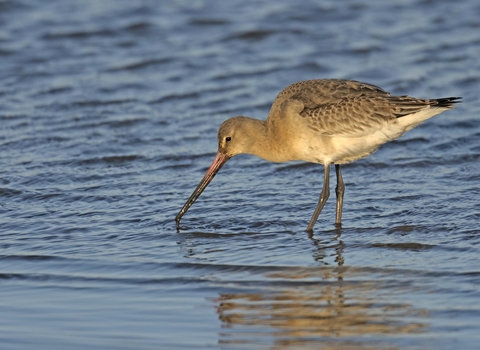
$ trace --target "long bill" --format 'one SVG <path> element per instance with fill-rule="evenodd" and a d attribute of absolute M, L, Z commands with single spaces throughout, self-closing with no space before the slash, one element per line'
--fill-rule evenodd
<path fill-rule="evenodd" d="M 201 194 L 211 181 L 224 164 L 230 159 L 230 157 L 220 152 L 218 152 L 210 167 L 192 194 L 187 201 L 178 214 L 175 219 L 176 223 L 177 231 L 179 230 L 180 220 L 187 211 Z"/>

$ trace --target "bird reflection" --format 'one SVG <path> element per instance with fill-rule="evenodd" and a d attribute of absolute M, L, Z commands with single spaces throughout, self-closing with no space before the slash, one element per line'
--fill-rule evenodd
<path fill-rule="evenodd" d="M 308 232 L 308 236 L 310 240 L 312 240 L 313 245 L 316 249 L 313 254 L 313 258 L 317 261 L 328 265 L 329 264 L 324 262 L 327 255 L 327 250 L 333 248 L 335 251 L 335 263 L 339 266 L 343 266 L 344 263 L 343 252 L 345 246 L 342 240 L 340 239 L 341 235 L 341 229 L 338 225 L 334 231 L 335 235 L 333 238 L 329 237 L 326 239 L 324 241 L 314 236 L 313 232 Z M 332 245 L 332 241 L 335 242 Z"/>
<path fill-rule="evenodd" d="M 415 316 L 421 317 L 426 311 L 413 308 L 410 304 L 392 301 L 388 295 L 395 291 L 397 295 L 403 292 L 395 289 L 401 287 L 371 278 L 365 281 L 365 276 L 372 275 L 361 268 L 342 267 L 344 261 L 342 254 L 344 246 L 337 236 L 337 246 L 332 247 L 332 239 L 329 246 L 337 253 L 337 266 L 287 268 L 266 274 L 261 288 L 252 292 L 230 293 L 221 294 L 215 301 L 223 329 L 220 335 L 220 344 L 254 344 L 274 343 L 275 348 L 309 346 L 320 341 L 329 348 L 342 348 L 353 341 L 357 349 L 372 346 L 366 342 L 374 336 L 387 334 L 404 335 L 424 332 L 428 325 L 421 322 L 414 322 Z M 325 252 L 321 242 L 310 237 L 319 250 L 314 256 L 318 260 Z"/>

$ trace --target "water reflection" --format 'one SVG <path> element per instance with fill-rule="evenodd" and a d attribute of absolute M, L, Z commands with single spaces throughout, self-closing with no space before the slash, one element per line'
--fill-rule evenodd
<path fill-rule="evenodd" d="M 313 254 L 314 260 L 320 262 L 324 262 L 328 249 L 334 249 L 335 253 L 335 263 L 339 266 L 343 266 L 344 262 L 343 252 L 345 245 L 341 239 L 341 228 L 336 227 L 334 231 L 335 235 L 334 237 L 323 240 L 315 237 L 313 232 L 308 233 L 309 240 L 312 240 L 313 245 L 316 249 Z"/>
<path fill-rule="evenodd" d="M 222 323 L 223 329 L 219 336 L 221 344 L 267 344 L 277 347 L 298 347 L 304 345 L 309 346 L 320 341 L 329 348 L 344 348 L 345 346 L 359 348 L 381 344 L 382 335 L 401 335 L 423 333 L 429 325 L 415 320 L 427 314 L 425 310 L 415 308 L 410 304 L 394 300 L 395 296 L 407 292 L 409 288 L 394 282 L 380 282 L 371 271 L 356 268 L 342 267 L 344 260 L 342 256 L 343 245 L 340 240 L 336 247 L 338 267 L 323 266 L 316 268 L 288 268 L 265 274 L 261 288 L 253 292 L 224 293 L 216 300 L 217 312 Z M 317 260 L 325 250 L 321 241 L 317 241 L 311 237 L 320 247 L 314 256 Z"/>

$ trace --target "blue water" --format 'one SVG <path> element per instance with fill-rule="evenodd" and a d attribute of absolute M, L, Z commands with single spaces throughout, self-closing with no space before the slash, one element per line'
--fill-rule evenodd
<path fill-rule="evenodd" d="M 480 89 L 480 6 L 476 0 L 434 1 L 228 1 L 0 0 L 0 349 L 305 349 L 476 349 L 480 343 L 480 129 L 478 94 Z M 217 147 L 216 131 L 223 120 L 238 114 L 264 119 L 277 93 L 289 84 L 300 80 L 332 77 L 367 81 L 394 93 L 426 98 L 463 96 L 465 103 L 432 119 L 363 160 L 342 167 L 346 189 L 342 229 L 335 229 L 335 204 L 333 192 L 311 235 L 304 231 L 317 202 L 323 179 L 322 166 L 303 163 L 272 164 L 251 156 L 239 156 L 230 160 L 184 217 L 180 233 L 176 232 L 174 218 L 213 160 Z"/>

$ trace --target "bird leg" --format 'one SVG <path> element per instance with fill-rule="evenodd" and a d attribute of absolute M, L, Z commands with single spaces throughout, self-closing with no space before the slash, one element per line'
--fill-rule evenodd
<path fill-rule="evenodd" d="M 324 182 L 322 190 L 320 194 L 319 200 L 316 208 L 312 216 L 308 226 L 306 230 L 307 232 L 311 232 L 330 194 L 329 185 L 330 164 L 326 164 L 325 166 L 324 164 Z"/>
<path fill-rule="evenodd" d="M 336 194 L 336 221 L 335 223 L 337 227 L 341 227 L 342 210 L 343 204 L 343 200 L 345 189 L 345 188 L 341 173 L 340 167 L 339 163 L 335 165 L 337 179 Z"/>

